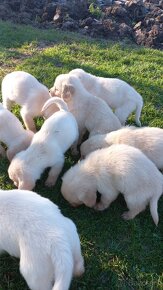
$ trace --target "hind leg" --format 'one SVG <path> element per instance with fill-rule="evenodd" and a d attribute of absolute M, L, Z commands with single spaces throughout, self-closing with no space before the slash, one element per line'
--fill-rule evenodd
<path fill-rule="evenodd" d="M 125 126 L 125 123 L 128 117 L 136 108 L 136 107 L 135 103 L 134 103 L 130 101 L 127 102 L 120 107 L 117 108 L 114 113 L 115 113 L 115 114 L 118 118 L 123 126 L 124 124 Z"/>
<path fill-rule="evenodd" d="M 22 118 L 26 128 L 29 130 L 33 131 L 35 134 L 36 130 L 35 123 L 34 124 L 33 116 L 30 115 L 28 111 L 24 108 L 22 108 L 20 112 Z"/>
<path fill-rule="evenodd" d="M 80 241 L 78 237 L 77 238 L 77 239 L 74 251 L 73 250 L 74 262 L 74 266 L 73 275 L 76 277 L 80 277 L 84 272 L 85 271 L 84 266 L 84 260 L 82 256 L 80 244 Z"/>
<path fill-rule="evenodd" d="M 31 248 L 33 249 L 26 248 L 21 252 L 20 263 L 20 271 L 26 281 L 28 285 L 31 290 L 51 290 L 53 281 L 52 276 L 53 278 L 52 271 L 52 265 L 47 264 L 47 260 L 44 256 L 43 258 L 43 253 L 38 253 L 37 249 Z"/>
<path fill-rule="evenodd" d="M 63 155 L 60 160 L 61 161 L 59 161 L 52 167 L 51 168 L 49 172 L 48 177 L 45 183 L 46 186 L 50 187 L 54 185 L 55 185 L 57 179 L 63 167 L 64 161 Z"/>
<path fill-rule="evenodd" d="M 144 211 L 147 205 L 147 201 L 143 200 L 142 199 L 138 200 L 138 196 L 135 195 L 135 196 L 130 195 L 126 197 L 125 198 L 129 211 L 123 213 L 122 215 L 123 219 L 128 220 L 135 218 L 135 216 L 139 214 L 140 212 Z M 141 194 L 139 191 L 139 196 L 141 196 Z M 142 195 L 143 197 L 143 192 Z"/>

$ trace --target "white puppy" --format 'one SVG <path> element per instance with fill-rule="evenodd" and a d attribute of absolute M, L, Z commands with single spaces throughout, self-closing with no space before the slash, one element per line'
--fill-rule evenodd
<path fill-rule="evenodd" d="M 36 132 L 36 130 L 33 118 L 37 116 L 42 116 L 41 110 L 44 104 L 50 97 L 49 93 L 48 88 L 39 82 L 35 77 L 28 73 L 23 71 L 16 71 L 6 75 L 2 81 L 2 94 L 3 104 L 9 111 L 14 103 L 18 104 L 22 107 L 20 112 L 26 128 Z"/>
<path fill-rule="evenodd" d="M 139 120 L 141 112 L 143 105 L 143 101 L 141 95 L 132 87 L 126 82 L 116 78 L 110 78 L 98 77 L 86 72 L 81 69 L 74 69 L 69 73 L 78 77 L 81 81 L 85 88 L 92 94 L 106 101 L 106 102 L 111 108 L 115 110 L 115 114 L 119 119 L 122 125 L 124 125 L 129 115 L 135 110 L 135 119 L 137 126 L 141 126 L 140 120 Z"/>
<path fill-rule="evenodd" d="M 129 127 L 125 127 L 119 130 L 106 134 L 93 136 L 84 142 L 82 144 L 80 148 L 81 152 L 81 156 L 84 157 L 91 152 L 102 148 L 107 147 L 113 144 L 126 144 L 137 148 L 141 150 L 148 158 L 152 160 L 159 169 L 163 169 L 163 129 L 152 127 L 137 128 L 133 126 Z"/>
<path fill-rule="evenodd" d="M 2 104 L 0 104 L 0 141 L 6 144 L 8 148 L 7 151 L 7 156 L 10 161 L 11 161 L 14 156 L 19 152 L 26 149 L 30 144 L 34 134 L 33 132 L 29 130 L 25 130 L 22 125 L 18 118 L 13 114 L 2 106 Z"/>
<path fill-rule="evenodd" d="M 55 91 L 57 91 L 59 96 L 68 104 L 69 109 L 76 119 L 78 124 L 79 130 L 79 137 L 80 135 L 79 144 L 81 140 L 84 132 L 87 128 L 91 136 L 98 134 L 107 133 L 111 131 L 117 130 L 122 126 L 119 120 L 112 111 L 107 105 L 105 101 L 90 94 L 83 86 L 79 79 L 72 75 L 66 74 L 57 77 L 55 84 Z"/>
<path fill-rule="evenodd" d="M 78 129 L 76 121 L 72 114 L 68 110 L 66 103 L 62 99 L 58 98 L 53 98 L 56 104 L 59 106 L 60 110 L 54 114 L 48 119 L 44 123 L 39 131 L 35 134 L 31 143 L 27 150 L 18 153 L 12 161 L 8 169 L 9 177 L 13 180 L 15 185 L 20 189 L 26 189 L 31 190 L 34 188 L 36 180 L 39 179 L 46 167 L 51 167 L 46 183 L 47 186 L 51 186 L 55 184 L 57 178 L 62 169 L 64 162 L 64 154 L 69 148 L 78 138 Z"/>
<path fill-rule="evenodd" d="M 22 190 L 14 190 L 6 191 L 0 190 L 0 252 L 5 251 L 11 255 L 20 258 L 20 271 L 31 290 L 68 290 L 71 282 L 72 276 L 81 276 L 84 272 L 84 261 L 81 253 L 80 242 L 75 224 L 68 218 L 64 217 L 61 213 L 58 207 L 49 200 L 40 196 L 34 192 Z"/>
<path fill-rule="evenodd" d="M 138 214 L 145 209 L 149 202 L 152 218 L 157 226 L 159 219 L 157 209 L 157 202 L 163 191 L 163 177 L 152 161 L 150 161 L 139 149 L 126 145 L 122 144 L 120 145 L 113 145 L 108 148 L 95 151 L 87 156 L 87 158 L 70 169 L 63 177 L 63 181 L 61 191 L 66 200 L 68 200 L 72 205 L 77 206 L 83 203 L 87 206 L 92 207 L 98 210 L 103 210 L 109 207 L 110 203 L 115 200 L 120 192 L 123 194 L 129 210 L 123 214 L 123 219 L 133 219 Z M 101 193 L 101 199 L 99 203 L 96 202 L 96 193 L 97 191 Z"/>

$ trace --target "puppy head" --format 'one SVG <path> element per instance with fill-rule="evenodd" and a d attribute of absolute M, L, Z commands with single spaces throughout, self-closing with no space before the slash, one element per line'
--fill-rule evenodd
<path fill-rule="evenodd" d="M 76 207 L 82 204 L 84 204 L 89 207 L 93 207 L 96 203 L 96 186 L 95 181 L 93 178 L 83 171 L 81 169 L 79 164 L 77 164 L 68 171 L 65 174 L 62 179 L 62 183 L 61 192 L 64 197 L 72 206 Z"/>
<path fill-rule="evenodd" d="M 35 181 L 33 177 L 31 172 L 31 168 L 26 167 L 25 164 L 23 164 L 22 160 L 19 158 L 24 151 L 23 151 L 19 153 L 12 159 L 12 160 L 10 165 L 8 169 L 9 178 L 13 181 L 16 187 L 18 187 L 18 189 L 32 190 L 33 189 L 35 185 Z"/>
<path fill-rule="evenodd" d="M 61 97 L 62 85 L 63 81 L 64 81 L 66 76 L 68 75 L 66 74 L 61 74 L 57 76 L 54 83 L 53 87 L 52 88 L 51 87 L 49 91 L 52 97 L 58 96 L 56 97 Z"/>

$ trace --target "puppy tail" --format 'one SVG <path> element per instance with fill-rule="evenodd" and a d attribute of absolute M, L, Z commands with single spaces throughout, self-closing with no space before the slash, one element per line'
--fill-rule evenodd
<path fill-rule="evenodd" d="M 158 210 L 158 198 L 159 197 L 155 196 L 150 200 L 150 212 L 154 222 L 157 227 L 159 221 Z"/>
<path fill-rule="evenodd" d="M 137 96 L 139 100 L 136 108 L 135 115 L 135 121 L 138 126 L 141 127 L 140 117 L 143 105 L 143 100 L 140 94 L 137 95 L 139 96 Z"/>
<path fill-rule="evenodd" d="M 42 112 L 48 108 L 51 104 L 56 104 L 59 108 L 61 110 L 65 111 L 69 111 L 67 104 L 62 99 L 58 97 L 52 97 L 48 100 L 47 100 L 42 108 Z"/>
<path fill-rule="evenodd" d="M 69 289 L 69 288 L 73 274 L 73 270 L 74 266 L 73 258 L 72 254 L 70 250 L 66 248 L 64 250 L 63 248 L 59 250 L 61 251 L 55 251 L 55 249 L 53 254 L 52 252 L 52 262 L 54 269 L 54 278 L 55 282 L 53 287 L 52 290 L 65 290 Z"/>

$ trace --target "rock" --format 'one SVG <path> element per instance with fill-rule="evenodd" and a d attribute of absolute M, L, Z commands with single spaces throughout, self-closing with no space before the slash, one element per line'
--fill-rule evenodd
<path fill-rule="evenodd" d="M 131 27 L 124 23 L 121 23 L 119 27 L 119 30 L 118 31 L 121 38 L 127 37 L 131 38 L 129 37 L 133 38 L 133 31 Z"/>
<path fill-rule="evenodd" d="M 128 37 L 134 40 L 137 44 L 162 49 L 163 41 L 163 0 L 93 0 L 88 2 L 87 0 L 0 0 L 0 19 L 4 20 L 8 20 L 19 23 L 31 24 L 40 28 L 45 28 L 54 27 L 65 30 L 78 30 L 82 33 L 87 34 L 93 37 L 101 37 L 118 40 Z M 89 12 L 89 4 L 94 3 L 94 7 L 100 9 L 99 18 L 96 20 L 94 14 Z"/>
<path fill-rule="evenodd" d="M 43 10 L 42 21 L 52 21 L 54 16 L 56 12 L 57 6 L 55 3 L 48 3 L 44 8 Z"/>
<path fill-rule="evenodd" d="M 56 24 L 58 24 L 62 23 L 64 16 L 64 12 L 62 8 L 61 7 L 57 7 L 56 12 L 56 13 L 53 18 L 53 22 Z"/>
<path fill-rule="evenodd" d="M 103 25 L 105 29 L 105 34 L 110 37 L 116 37 L 117 39 L 118 33 L 118 24 L 116 23 L 117 22 L 111 19 L 107 19 L 103 21 Z"/>
<path fill-rule="evenodd" d="M 122 18 L 126 17 L 127 13 L 127 10 L 121 6 L 120 5 L 118 6 L 113 6 L 113 8 L 111 10 L 111 14 L 115 16 L 121 17 Z"/>
<path fill-rule="evenodd" d="M 82 28 L 87 26 L 91 26 L 93 22 L 94 21 L 92 17 L 88 17 L 88 18 L 81 20 L 80 20 L 79 24 L 81 28 L 82 26 Z"/>
<path fill-rule="evenodd" d="M 143 3 L 143 0 L 127 0 L 125 4 L 126 9 L 130 16 L 134 21 L 138 21 L 143 19 L 147 13 L 148 11 L 145 7 Z"/>
<path fill-rule="evenodd" d="M 77 22 L 72 19 L 72 20 L 65 21 L 62 25 L 62 29 L 73 31 L 78 30 L 78 26 L 79 27 Z"/>

